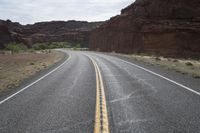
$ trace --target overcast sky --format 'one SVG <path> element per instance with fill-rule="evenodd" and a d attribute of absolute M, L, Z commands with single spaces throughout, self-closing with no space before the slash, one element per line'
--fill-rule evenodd
<path fill-rule="evenodd" d="M 75 20 L 96 21 L 101 21 L 106 20 L 115 15 L 120 14 L 120 9 L 124 8 L 134 2 L 134 0 L 0 0 L 0 19 L 5 19 L 3 20 L 9 19 L 15 22 L 19 22 L 22 24 L 31 24 L 37 22 L 43 21 L 58 20 Z"/>

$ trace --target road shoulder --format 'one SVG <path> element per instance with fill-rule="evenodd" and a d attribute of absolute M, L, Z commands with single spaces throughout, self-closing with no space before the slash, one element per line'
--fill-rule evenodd
<path fill-rule="evenodd" d="M 112 56 L 123 60 L 137 65 L 149 70 L 165 77 L 176 82 L 193 89 L 194 90 L 198 92 L 200 92 L 200 80 L 199 78 L 195 78 L 191 75 L 187 74 L 184 74 L 172 69 L 169 69 L 160 65 L 153 64 L 145 62 L 140 60 L 136 60 L 136 59 L 121 55 L 122 54 L 110 53 L 102 53 L 108 55 L 108 56 Z"/>
<path fill-rule="evenodd" d="M 66 52 L 60 51 L 63 56 L 56 62 L 48 66 L 46 66 L 42 69 L 33 74 L 26 77 L 26 78 L 19 82 L 20 83 L 16 86 L 11 87 L 5 90 L 6 91 L 1 91 L 0 94 L 0 100 L 2 100 L 11 95 L 15 93 L 21 89 L 35 81 L 49 72 L 50 72 L 61 64 L 68 59 L 69 55 Z"/>

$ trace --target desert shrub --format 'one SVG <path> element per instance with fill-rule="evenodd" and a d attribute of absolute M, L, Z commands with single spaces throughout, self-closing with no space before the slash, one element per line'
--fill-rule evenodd
<path fill-rule="evenodd" d="M 161 58 L 157 57 L 155 57 L 156 62 L 157 61 L 161 61 Z"/>
<path fill-rule="evenodd" d="M 52 49 L 61 48 L 70 48 L 71 47 L 69 43 L 65 42 L 49 42 L 47 43 L 38 43 L 33 45 L 33 49 L 38 50 Z"/>
<path fill-rule="evenodd" d="M 9 50 L 13 52 L 11 53 L 18 53 L 18 52 L 27 50 L 27 46 L 22 43 L 19 43 L 13 42 L 6 45 L 6 50 Z"/>
<path fill-rule="evenodd" d="M 35 63 L 33 62 L 28 63 L 31 65 L 35 65 Z"/>
<path fill-rule="evenodd" d="M 34 44 L 33 47 L 34 50 L 44 50 L 48 48 L 48 46 L 44 43 L 37 43 L 39 44 Z"/>
<path fill-rule="evenodd" d="M 199 79 L 200 79 L 200 75 L 194 74 L 193 73 L 193 77 Z"/>
<path fill-rule="evenodd" d="M 81 45 L 80 44 L 76 44 L 75 48 L 81 48 Z"/>
<path fill-rule="evenodd" d="M 190 62 L 186 62 L 185 65 L 189 66 L 193 66 L 194 65 Z"/>
<path fill-rule="evenodd" d="M 180 62 L 176 59 L 174 59 L 173 62 Z"/>

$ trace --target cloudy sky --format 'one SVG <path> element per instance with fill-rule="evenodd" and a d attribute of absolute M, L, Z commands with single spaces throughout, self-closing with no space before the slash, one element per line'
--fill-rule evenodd
<path fill-rule="evenodd" d="M 19 22 L 22 24 L 31 24 L 37 22 L 43 21 L 58 20 L 80 20 L 95 21 L 99 21 L 106 20 L 115 15 L 120 14 L 120 10 L 125 7 L 134 2 L 134 0 L 0 0 L 0 19 L 5 19 L 3 20 L 9 19 L 15 22 Z"/>

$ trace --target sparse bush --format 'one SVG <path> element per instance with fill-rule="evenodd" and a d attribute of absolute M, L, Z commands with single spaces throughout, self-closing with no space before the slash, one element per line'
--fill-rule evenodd
<path fill-rule="evenodd" d="M 76 47 L 77 48 L 81 48 L 81 45 L 80 44 L 76 44 L 75 48 Z"/>
<path fill-rule="evenodd" d="M 173 62 L 178 62 L 178 60 L 176 59 L 174 59 Z"/>
<path fill-rule="evenodd" d="M 71 47 L 69 43 L 67 42 L 50 42 L 48 43 L 38 43 L 33 45 L 33 49 L 38 50 L 52 49 L 61 48 L 70 48 Z"/>
<path fill-rule="evenodd" d="M 28 63 L 31 65 L 35 65 L 35 63 L 33 62 Z"/>
<path fill-rule="evenodd" d="M 74 44 L 73 50 L 76 50 L 81 48 L 80 44 L 76 44 L 75 46 Z"/>
<path fill-rule="evenodd" d="M 190 62 L 189 62 L 184 63 L 188 66 L 192 66 L 194 65 Z"/>
<path fill-rule="evenodd" d="M 13 88 L 17 86 L 16 84 L 12 83 L 10 84 L 9 85 L 8 83 L 7 88 Z"/>
<path fill-rule="evenodd" d="M 200 75 L 195 74 L 191 75 L 195 78 L 200 79 Z"/>
<path fill-rule="evenodd" d="M 155 59 L 156 61 L 160 61 L 162 60 L 158 57 L 156 57 Z"/>
<path fill-rule="evenodd" d="M 43 50 L 47 49 L 48 46 L 46 44 L 42 43 L 38 43 L 38 44 L 33 45 L 33 49 L 36 50 Z"/>
<path fill-rule="evenodd" d="M 9 50 L 13 52 L 11 53 L 18 53 L 18 52 L 27 50 L 27 46 L 22 43 L 19 43 L 13 42 L 6 45 L 6 50 Z"/>

